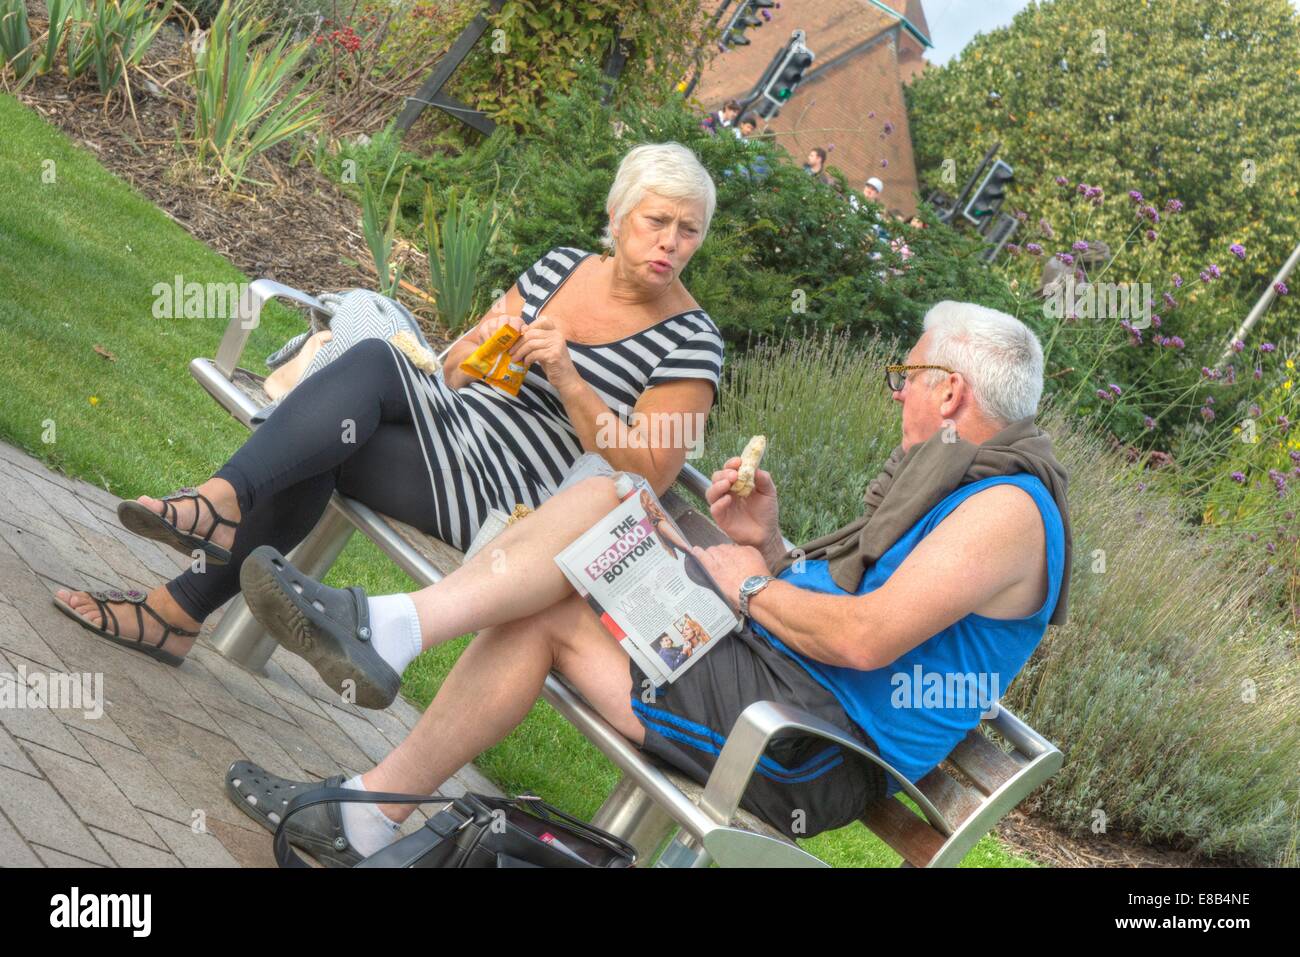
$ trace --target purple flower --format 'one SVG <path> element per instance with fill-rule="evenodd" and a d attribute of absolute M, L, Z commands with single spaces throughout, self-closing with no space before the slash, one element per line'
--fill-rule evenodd
<path fill-rule="evenodd" d="M 1245 475 L 1239 471 L 1233 471 L 1230 476 L 1233 481 L 1242 484 L 1245 482 Z"/>
<path fill-rule="evenodd" d="M 1114 383 L 1110 383 L 1108 386 L 1109 390 L 1117 397 L 1122 394 L 1121 389 L 1118 385 Z"/>
<path fill-rule="evenodd" d="M 891 134 L 895 128 L 891 121 L 885 121 L 883 126 L 883 130 L 886 135 Z"/>
<path fill-rule="evenodd" d="M 1281 281 L 1275 283 L 1273 288 L 1278 295 L 1284 296 L 1288 294 L 1289 290 L 1285 283 Z"/>
<path fill-rule="evenodd" d="M 1239 353 L 1244 350 L 1245 346 L 1244 341 L 1235 338 L 1232 342 L 1231 347 L 1233 351 Z"/>
<path fill-rule="evenodd" d="M 1148 430 L 1155 428 L 1155 421 L 1152 417 L 1148 416 L 1144 416 L 1144 428 Z"/>
<path fill-rule="evenodd" d="M 1131 190 L 1128 194 L 1131 201 L 1135 203 L 1140 203 L 1143 199 L 1142 193 L 1136 190 Z"/>
<path fill-rule="evenodd" d="M 1246 252 L 1244 246 L 1239 243 L 1232 243 L 1229 248 L 1230 253 L 1237 257 L 1240 260 L 1244 260 L 1246 256 Z"/>
<path fill-rule="evenodd" d="M 1092 199 L 1100 198 L 1103 194 L 1103 190 L 1099 187 L 1089 186 L 1085 193 L 1085 198 Z"/>
<path fill-rule="evenodd" d="M 1074 257 L 1067 253 L 1062 252 L 1056 254 L 1056 258 L 1064 264 L 1068 266 L 1073 265 L 1074 261 Z"/>
<path fill-rule="evenodd" d="M 1105 401 L 1113 401 L 1113 396 L 1108 391 L 1101 389 L 1097 389 L 1095 393 L 1098 398 Z"/>
<path fill-rule="evenodd" d="M 1045 217 L 1040 219 L 1039 224 L 1039 228 L 1045 238 L 1050 239 L 1054 239 L 1055 237 L 1054 231 L 1051 225 Z"/>
<path fill-rule="evenodd" d="M 1021 247 L 1017 244 L 1011 243 L 1007 243 L 1004 248 L 1009 255 L 1018 255 L 1021 251 Z"/>
<path fill-rule="evenodd" d="M 1272 542 L 1268 542 L 1265 547 L 1267 552 L 1270 554 L 1274 554 L 1276 551 L 1276 545 Z"/>
<path fill-rule="evenodd" d="M 1138 215 L 1147 219 L 1154 224 L 1159 222 L 1159 215 L 1154 206 L 1148 205 L 1144 205 L 1138 209 Z"/>
<path fill-rule="evenodd" d="M 1290 451 L 1289 456 L 1291 460 L 1297 463 L 1300 463 L 1300 451 Z"/>
<path fill-rule="evenodd" d="M 1087 242 L 1080 240 L 1073 243 L 1072 248 L 1078 252 L 1083 252 L 1087 251 L 1089 247 Z"/>
<path fill-rule="evenodd" d="M 1168 292 L 1164 292 L 1162 295 L 1163 300 L 1168 308 L 1172 309 L 1177 307 L 1178 303 L 1172 294 Z"/>
<path fill-rule="evenodd" d="M 1270 353 L 1276 350 L 1275 344 L 1266 342 L 1261 344 L 1259 347 L 1259 351 L 1265 353 Z"/>
<path fill-rule="evenodd" d="M 1145 232 L 1144 236 L 1147 241 L 1154 241 L 1157 237 L 1156 231 L 1150 229 Z"/>
<path fill-rule="evenodd" d="M 1262 409 L 1256 404 L 1252 404 L 1249 408 L 1249 415 L 1253 418 L 1259 418 L 1262 414 Z"/>
<path fill-rule="evenodd" d="M 1172 336 L 1165 340 L 1165 345 L 1171 345 L 1175 348 L 1180 349 L 1184 348 L 1185 344 L 1184 340 L 1177 336 Z"/>
<path fill-rule="evenodd" d="M 1202 416 L 1207 423 L 1213 421 L 1215 417 L 1214 411 L 1208 407 L 1202 407 L 1200 410 Z"/>
<path fill-rule="evenodd" d="M 1173 274 L 1172 279 L 1173 284 L 1175 288 L 1180 288 L 1183 283 L 1182 277 L 1178 274 Z"/>
<path fill-rule="evenodd" d="M 1182 211 L 1185 205 L 1180 201 L 1176 199 L 1170 199 L 1165 205 L 1165 210 L 1170 213 L 1178 213 Z"/>
<path fill-rule="evenodd" d="M 882 168 L 884 168 L 888 167 L 888 160 L 886 159 L 882 159 L 880 164 Z"/>
<path fill-rule="evenodd" d="M 1042 247 L 1036 243 L 1027 243 L 1024 248 L 1025 252 L 1031 255 L 1040 255 L 1042 252 Z"/>
<path fill-rule="evenodd" d="M 1076 192 L 1081 195 L 1086 195 L 1091 187 L 1087 183 L 1079 182 L 1076 187 Z"/>
<path fill-rule="evenodd" d="M 1206 271 L 1212 278 L 1217 279 L 1221 277 L 1221 272 L 1216 263 L 1212 263 L 1207 266 Z"/>
<path fill-rule="evenodd" d="M 1055 177 L 1055 183 L 1060 186 L 1067 186 L 1069 182 L 1067 178 L 1063 176 L 1059 175 Z"/>
<path fill-rule="evenodd" d="M 1256 366 L 1253 371 L 1253 376 L 1256 381 L 1262 379 L 1262 369 L 1260 366 Z"/>
<path fill-rule="evenodd" d="M 1283 415 L 1279 415 L 1277 418 L 1278 425 L 1283 434 L 1288 434 L 1291 424 L 1287 416 Z"/>
<path fill-rule="evenodd" d="M 1160 328 L 1162 324 L 1162 318 L 1157 314 L 1152 314 L 1151 319 L 1151 323 L 1154 328 Z"/>
<path fill-rule="evenodd" d="M 1199 277 L 1202 282 L 1207 282 L 1211 281 L 1210 275 L 1204 270 L 1199 272 Z"/>

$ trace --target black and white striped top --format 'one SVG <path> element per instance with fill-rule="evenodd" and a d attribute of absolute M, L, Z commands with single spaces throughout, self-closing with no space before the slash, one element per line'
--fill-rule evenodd
<path fill-rule="evenodd" d="M 519 502 L 535 508 L 555 491 L 576 459 L 584 452 L 562 402 L 539 364 L 530 366 L 517 398 L 476 380 L 458 391 L 447 387 L 441 372 L 433 377 L 416 369 L 407 361 L 399 360 L 415 425 L 420 435 L 439 514 L 435 517 L 439 538 L 465 549 L 492 506 L 508 512 Z M 641 394 L 650 387 L 673 380 L 700 379 L 711 382 L 717 395 L 724 353 L 722 335 L 705 312 L 697 309 L 671 316 L 642 331 L 612 342 L 593 345 L 569 342 L 569 350 L 576 370 L 607 405 L 626 422 Z M 581 261 L 592 254 L 568 247 L 554 247 L 518 278 L 517 287 L 524 300 L 523 320 L 532 322 Z"/>

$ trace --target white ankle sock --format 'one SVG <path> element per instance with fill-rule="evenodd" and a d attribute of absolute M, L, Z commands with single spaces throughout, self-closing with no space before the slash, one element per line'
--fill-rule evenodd
<path fill-rule="evenodd" d="M 348 840 L 358 852 L 365 856 L 371 855 L 392 843 L 396 838 L 400 825 L 389 818 L 375 804 L 355 803 L 342 803 L 341 808 L 343 827 Z M 365 790 L 360 774 L 344 782 L 343 787 L 358 790 Z"/>
<path fill-rule="evenodd" d="M 400 677 L 408 664 L 421 653 L 421 635 L 418 615 L 413 601 L 408 594 L 400 593 L 392 595 L 368 598 L 371 634 L 371 641 L 376 651 Z"/>

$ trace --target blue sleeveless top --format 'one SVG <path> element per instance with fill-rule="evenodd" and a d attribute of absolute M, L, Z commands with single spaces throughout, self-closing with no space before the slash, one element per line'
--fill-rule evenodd
<path fill-rule="evenodd" d="M 1037 504 L 1044 522 L 1049 593 L 1042 607 L 1028 618 L 996 619 L 971 613 L 915 647 L 886 667 L 865 671 L 818 662 L 790 649 L 755 621 L 752 630 L 799 663 L 839 701 L 849 716 L 878 744 L 881 756 L 913 783 L 937 766 L 994 705 L 1041 640 L 1056 604 L 1064 569 L 1064 528 L 1055 501 L 1041 480 L 1026 472 L 978 480 L 954 490 L 919 521 L 865 573 L 857 594 L 866 594 L 881 586 L 909 555 L 915 546 L 965 499 L 995 484 L 1013 484 L 1027 491 Z M 787 568 L 778 578 L 797 586 L 828 594 L 849 595 L 835 584 L 824 561 L 805 561 L 802 574 Z M 886 782 L 890 796 L 901 789 L 890 776 Z"/>

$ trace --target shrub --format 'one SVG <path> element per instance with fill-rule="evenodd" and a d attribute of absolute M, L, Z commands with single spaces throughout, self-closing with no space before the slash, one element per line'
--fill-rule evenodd
<path fill-rule="evenodd" d="M 0 67 L 10 66 L 19 77 L 26 73 L 31 63 L 31 37 L 25 0 L 0 0 Z"/>
<path fill-rule="evenodd" d="M 319 121 L 319 111 L 314 107 L 315 94 L 304 94 L 310 75 L 293 79 L 308 49 L 309 43 L 289 44 L 287 35 L 257 47 L 266 31 L 266 23 L 252 18 L 240 22 L 239 8 L 226 0 L 215 18 L 206 45 L 197 59 L 193 79 L 196 96 L 194 124 L 198 163 L 219 165 L 222 178 L 238 186 L 250 160 L 280 143 L 311 130 Z"/>
<path fill-rule="evenodd" d="M 123 78 L 128 67 L 138 65 L 172 10 L 173 2 L 169 0 L 159 9 L 149 0 L 73 0 L 65 27 L 68 78 L 75 81 L 93 66 L 100 91 L 106 95 L 116 88 Z"/>
<path fill-rule="evenodd" d="M 618 163 L 636 143 L 676 140 L 694 149 L 718 186 L 718 206 L 708 235 L 682 277 L 688 289 L 733 343 L 744 343 L 751 335 L 822 329 L 893 333 L 914 332 L 927 306 L 942 298 L 975 299 L 994 307 L 1009 307 L 1014 300 L 1004 281 L 978 261 L 979 244 L 946 229 L 903 230 L 914 254 L 906 263 L 876 234 L 878 207 L 871 203 L 855 213 L 834 190 L 808 176 L 780 147 L 708 134 L 678 96 L 671 95 L 660 105 L 642 101 L 616 109 L 601 106 L 600 73 L 585 67 L 571 91 L 558 95 L 529 122 L 526 137 L 505 129 L 462 155 L 412 159 L 438 197 L 455 184 L 467 183 L 485 195 L 499 181 L 517 184 L 498 242 L 485 258 L 482 289 L 504 289 L 546 250 L 558 244 L 595 249 L 607 218 L 604 203 Z"/>

